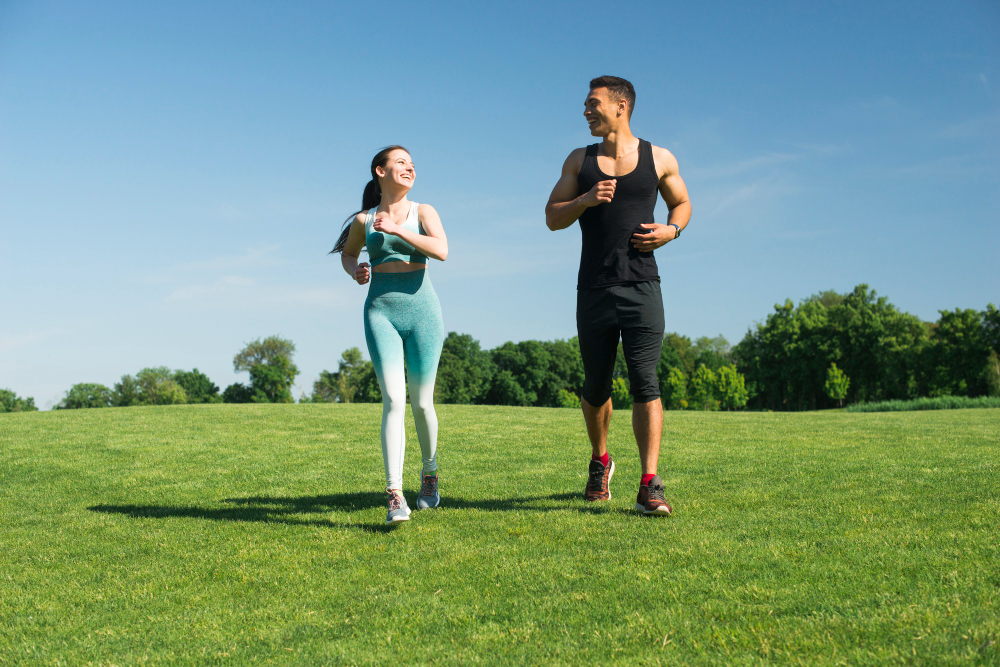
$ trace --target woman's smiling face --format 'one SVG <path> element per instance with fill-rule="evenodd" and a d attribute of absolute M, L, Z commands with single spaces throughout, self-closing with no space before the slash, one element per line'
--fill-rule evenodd
<path fill-rule="evenodd" d="M 408 153 L 401 149 L 395 149 L 388 154 L 386 164 L 382 167 L 377 167 L 376 172 L 382 181 L 382 190 L 390 183 L 402 188 L 411 189 L 415 180 L 415 168 Z"/>

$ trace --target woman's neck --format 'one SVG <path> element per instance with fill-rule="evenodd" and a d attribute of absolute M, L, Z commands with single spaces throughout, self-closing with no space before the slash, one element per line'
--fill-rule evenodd
<path fill-rule="evenodd" d="M 396 210 L 409 205 L 409 201 L 407 200 L 407 196 L 409 189 L 404 190 L 390 191 L 387 192 L 383 191 L 378 209 L 389 212 Z"/>

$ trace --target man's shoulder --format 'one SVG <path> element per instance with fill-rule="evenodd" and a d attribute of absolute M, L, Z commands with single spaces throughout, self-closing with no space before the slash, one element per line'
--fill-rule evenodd
<path fill-rule="evenodd" d="M 661 177 L 678 172 L 678 164 L 674 155 L 667 149 L 650 143 L 655 167 L 658 176 Z"/>
<path fill-rule="evenodd" d="M 568 169 L 578 174 L 583 165 L 586 154 L 590 146 L 586 146 L 584 147 L 576 148 L 568 156 L 564 164 L 564 169 Z"/>
<path fill-rule="evenodd" d="M 583 147 L 575 148 L 569 155 L 568 159 L 577 160 L 582 162 L 587 153 L 591 146 L 585 146 Z"/>

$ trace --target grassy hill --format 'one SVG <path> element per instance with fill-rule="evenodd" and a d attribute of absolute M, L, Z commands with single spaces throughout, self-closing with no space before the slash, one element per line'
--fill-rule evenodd
<path fill-rule="evenodd" d="M 461 406 L 439 406 L 442 509 L 421 513 L 397 528 L 384 527 L 383 475 L 379 443 L 380 405 L 211 405 L 0 415 L 0 664 L 731 664 L 1000 664 L 1000 409 L 868 414 L 828 413 L 769 414 L 667 413 L 660 470 L 675 517 L 650 520 L 631 511 L 640 471 L 626 413 L 613 419 L 610 449 L 618 464 L 610 504 L 592 505 L 581 500 L 589 454 L 580 414 L 573 410 Z M 419 448 L 411 427 L 406 475 L 411 506 L 418 486 Z"/>

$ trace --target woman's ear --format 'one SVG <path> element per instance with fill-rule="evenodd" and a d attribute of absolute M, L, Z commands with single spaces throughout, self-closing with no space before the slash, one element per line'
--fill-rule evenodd
<path fill-rule="evenodd" d="M 375 172 L 378 178 L 384 178 L 386 173 L 384 168 L 382 167 L 375 167 Z"/>

